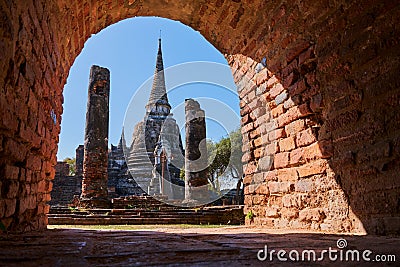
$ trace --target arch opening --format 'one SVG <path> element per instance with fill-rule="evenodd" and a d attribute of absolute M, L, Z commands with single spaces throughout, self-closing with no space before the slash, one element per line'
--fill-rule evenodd
<path fill-rule="evenodd" d="M 232 75 L 225 58 L 198 33 L 178 22 L 160 18 L 135 17 L 112 25 L 93 36 L 85 43 L 85 47 L 74 62 L 64 89 L 64 111 L 59 144 L 57 170 L 64 166 L 66 160 L 79 167 L 74 174 L 57 171 L 53 185 L 51 205 L 55 207 L 59 205 L 78 205 L 82 189 L 82 179 L 84 175 L 82 148 L 85 120 L 87 91 L 85 87 L 90 66 L 94 64 L 108 68 L 111 74 L 110 85 L 110 114 L 108 165 L 107 169 L 109 197 L 113 198 L 149 194 L 156 194 L 155 198 L 173 205 L 180 205 L 177 196 L 170 195 L 167 199 L 149 187 L 149 182 L 153 182 L 154 170 L 148 171 L 146 178 L 137 175 L 146 171 L 146 165 L 130 168 L 145 159 L 149 159 L 151 169 L 155 169 L 153 159 L 157 143 L 146 140 L 146 149 L 149 155 L 143 155 L 139 158 L 135 158 L 134 140 L 138 138 L 137 126 L 147 116 L 145 112 L 151 98 L 152 85 L 157 76 L 153 75 L 157 50 L 157 38 L 162 46 L 162 57 L 166 87 L 167 100 L 170 104 L 170 117 L 180 129 L 185 129 L 185 99 L 195 98 L 206 112 L 206 133 L 210 149 L 223 138 L 228 139 L 230 134 L 240 127 L 239 108 L 239 101 Z M 228 193 L 233 194 L 223 203 L 236 202 L 236 189 L 241 170 L 240 160 L 236 160 L 234 165 L 227 163 L 217 168 L 227 168 L 233 172 L 210 169 L 216 174 L 208 179 L 208 185 L 211 189 L 209 202 L 216 201 Z M 169 160 L 169 165 L 166 183 L 179 192 L 183 190 L 183 179 L 179 173 L 184 167 L 179 160 L 185 148 L 185 132 L 180 130 L 180 135 L 175 138 L 182 151 L 173 151 L 173 159 Z M 145 137 L 155 129 L 155 138 L 160 138 L 158 125 L 146 130 Z M 156 164 L 159 175 L 161 175 L 160 167 Z M 216 159 L 210 157 L 210 165 Z M 236 149 L 235 153 L 241 153 L 241 149 Z M 241 159 L 239 154 L 233 159 Z M 76 162 L 68 160 L 75 157 Z"/>

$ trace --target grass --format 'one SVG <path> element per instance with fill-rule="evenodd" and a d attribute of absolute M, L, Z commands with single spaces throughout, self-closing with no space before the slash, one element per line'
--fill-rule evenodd
<path fill-rule="evenodd" d="M 162 228 L 165 229 L 181 229 L 202 228 L 222 228 L 232 226 L 230 225 L 211 225 L 205 224 L 201 225 L 183 224 L 161 225 L 162 224 L 158 225 L 48 225 L 47 228 L 50 229 L 74 229 L 97 230 L 154 230 Z"/>

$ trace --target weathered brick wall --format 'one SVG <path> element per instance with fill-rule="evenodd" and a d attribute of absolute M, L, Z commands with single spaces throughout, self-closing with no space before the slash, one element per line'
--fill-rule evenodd
<path fill-rule="evenodd" d="M 0 132 L 0 178 L 0 222 L 8 229 L 15 231 L 28 231 L 46 228 L 49 205 L 45 203 L 50 200 L 51 182 L 55 172 L 53 167 L 56 163 L 57 147 L 63 101 L 62 90 L 67 74 L 61 69 L 56 67 L 61 60 L 59 46 L 55 42 L 55 35 L 49 27 L 57 21 L 50 11 L 55 6 L 45 1 L 35 1 L 35 4 L 24 1 L 17 2 L 4 1 L 0 2 L 0 47 L 1 51 L 0 62 Z"/>
<path fill-rule="evenodd" d="M 259 72 L 261 66 L 256 62 L 243 56 L 232 56 L 230 59 L 233 66 L 236 82 L 245 86 L 239 88 L 242 108 L 242 132 L 244 136 L 243 159 L 245 163 L 244 171 L 245 197 L 245 212 L 254 216 L 247 219 L 247 223 L 276 228 L 307 229 L 330 231 L 362 231 L 361 225 L 357 224 L 358 220 L 352 213 L 347 197 L 335 179 L 335 173 L 329 165 L 329 160 L 333 155 L 333 148 L 331 138 L 319 138 L 318 133 L 324 122 L 321 112 L 323 105 L 321 93 L 313 88 L 309 81 L 310 77 L 315 76 L 316 69 L 314 47 L 310 46 L 297 50 L 297 56 L 281 71 L 287 73 L 282 79 L 265 68 Z M 253 83 L 253 88 L 246 86 Z M 236 64 L 239 60 L 243 64 Z"/>
<path fill-rule="evenodd" d="M 83 170 L 82 189 L 81 200 L 95 201 L 99 202 L 107 202 L 108 194 L 107 188 L 108 176 L 107 167 L 108 169 L 108 139 L 109 117 L 110 78 L 110 71 L 106 68 L 93 65 L 90 70 L 90 74 L 88 90 L 88 98 L 86 114 L 86 122 L 84 148 Z"/>
<path fill-rule="evenodd" d="M 399 72 L 399 3 L 391 0 L 331 1 L 287 1 L 241 0 L 189 1 L 181 0 L 165 2 L 156 0 L 142 1 L 109 0 L 91 1 L 38 1 L 1 1 L 0 6 L 0 91 L 0 126 L 1 136 L 0 173 L 1 179 L 0 220 L 8 229 L 25 231 L 45 228 L 47 213 L 55 162 L 62 109 L 62 89 L 72 64 L 88 37 L 113 23 L 132 16 L 159 16 L 178 20 L 199 31 L 228 58 L 241 91 L 241 101 L 245 138 L 250 137 L 244 160 L 249 161 L 246 168 L 246 201 L 248 210 L 255 210 L 254 223 L 283 228 L 306 228 L 361 231 L 361 224 L 371 233 L 393 233 L 399 231 L 399 136 L 399 83 L 396 77 Z M 262 187 L 251 187 L 251 181 L 260 181 Z M 265 57 L 266 67 L 256 65 Z M 269 161 L 268 152 L 274 154 L 273 161 Z"/>
<path fill-rule="evenodd" d="M 65 162 L 57 162 L 55 169 L 55 176 L 53 182 L 53 187 L 51 193 L 51 199 L 48 204 L 52 206 L 59 205 L 66 205 L 71 203 L 75 195 L 80 195 L 81 192 L 82 176 L 76 175 L 78 176 L 69 176 L 69 164 Z"/>
<path fill-rule="evenodd" d="M 282 5 L 265 24 L 276 22 L 276 28 L 288 30 L 268 33 L 267 38 L 270 42 L 264 55 L 266 60 L 260 64 L 249 57 L 241 55 L 228 56 L 241 99 L 242 131 L 244 135 L 245 189 L 245 213 L 249 214 L 247 222 L 274 228 L 307 229 L 330 231 L 368 232 L 383 234 L 400 232 L 400 181 L 397 174 L 399 170 L 399 83 L 397 78 L 400 56 L 398 30 L 394 25 L 400 7 L 388 3 L 374 4 L 366 3 L 342 4 L 335 9 L 318 4 L 314 7 L 309 7 L 305 20 L 310 20 L 312 26 L 294 34 L 290 32 L 299 21 L 292 17 L 302 16 L 297 6 Z"/>
<path fill-rule="evenodd" d="M 60 162 L 59 160 L 55 166 L 55 176 L 65 176 L 69 175 L 69 169 L 70 165 L 66 162 Z"/>

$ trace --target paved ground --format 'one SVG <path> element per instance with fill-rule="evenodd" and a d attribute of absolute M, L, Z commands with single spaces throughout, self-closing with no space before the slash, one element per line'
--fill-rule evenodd
<path fill-rule="evenodd" d="M 400 237 L 353 236 L 310 233 L 270 233 L 263 229 L 242 227 L 223 228 L 157 228 L 150 230 L 120 231 L 106 231 L 74 229 L 54 229 L 39 233 L 32 233 L 21 236 L 5 235 L 0 236 L 0 266 L 282 266 L 311 266 L 358 266 L 363 263 L 362 254 L 364 250 L 371 250 L 373 254 L 367 255 L 373 261 L 378 254 L 382 256 L 395 255 L 397 261 L 389 263 L 379 263 L 375 261 L 369 266 L 400 266 Z M 289 260 L 285 262 L 279 260 L 274 252 L 272 263 L 268 258 L 264 261 L 257 260 L 259 250 L 264 249 L 267 244 L 268 252 L 272 250 L 284 250 L 287 254 L 281 256 Z M 303 255 L 308 259 L 308 253 L 302 250 L 313 250 L 316 254 L 317 261 L 294 262 L 289 259 L 289 252 L 293 259 L 298 251 L 300 260 Z M 360 262 L 354 261 L 345 261 L 347 255 L 351 260 L 351 251 L 360 250 Z M 323 250 L 328 250 L 331 246 L 331 257 L 337 256 L 337 261 L 330 261 L 329 252 L 323 254 L 324 261 L 318 261 Z M 337 242 L 341 238 L 347 240 L 347 247 L 338 250 L 338 245 L 342 247 L 345 241 Z M 263 257 L 264 253 L 259 252 L 259 256 Z M 340 261 L 340 254 L 344 256 Z"/>

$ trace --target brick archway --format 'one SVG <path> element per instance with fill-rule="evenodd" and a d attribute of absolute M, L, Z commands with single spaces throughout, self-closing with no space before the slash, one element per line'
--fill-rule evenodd
<path fill-rule="evenodd" d="M 399 233 L 400 204 L 399 200 L 400 186 L 397 176 L 399 169 L 399 84 L 397 78 L 400 58 L 398 21 L 400 5 L 392 1 L 338 1 L 334 3 L 323 1 L 283 1 L 279 3 L 254 0 L 242 1 L 156 1 L 105 0 L 101 1 L 62 1 L 2 2 L 0 22 L 2 29 L 0 37 L 1 57 L 0 87 L 1 93 L 1 173 L 0 218 L 3 226 L 12 231 L 44 230 L 54 170 L 62 109 L 62 92 L 70 67 L 90 35 L 123 19 L 136 16 L 157 16 L 178 20 L 198 31 L 227 57 L 240 91 L 243 131 L 250 151 L 245 156 L 246 209 L 255 215 L 253 223 L 278 228 L 302 228 L 329 231 L 366 231 L 372 233 Z M 269 171 L 259 162 L 270 155 L 274 155 L 273 168 Z"/>

